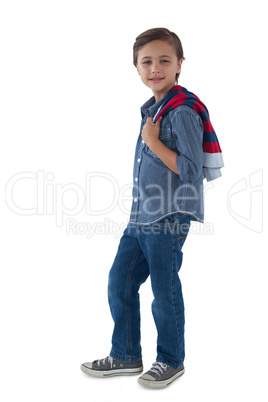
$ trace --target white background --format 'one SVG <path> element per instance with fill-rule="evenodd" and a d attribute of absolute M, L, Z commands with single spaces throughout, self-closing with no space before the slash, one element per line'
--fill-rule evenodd
<path fill-rule="evenodd" d="M 267 401 L 267 338 L 267 225 L 264 221 L 265 187 L 267 160 L 265 143 L 267 132 L 267 23 L 264 1 L 144 1 L 127 2 L 123 1 L 8 1 L 1 1 L 0 17 L 1 141 L 1 271 L 0 290 L 1 326 L 0 337 L 1 401 L 69 401 L 112 400 L 133 401 L 147 395 L 158 401 L 172 397 L 182 401 Z M 119 203 L 124 199 L 125 210 L 131 208 L 129 199 L 134 152 L 140 124 L 140 106 L 153 94 L 142 83 L 132 63 L 132 47 L 137 35 L 152 27 L 166 27 L 177 33 L 182 42 L 186 59 L 183 64 L 179 83 L 196 94 L 207 106 L 224 155 L 223 177 L 205 185 L 205 225 L 195 223 L 184 247 L 184 263 L 181 272 L 186 314 L 186 374 L 163 391 L 145 390 L 137 384 L 137 377 L 125 377 L 102 380 L 89 377 L 80 371 L 80 363 L 104 357 L 109 354 L 113 325 L 107 301 L 108 273 L 115 255 L 122 228 L 128 220 L 128 214 Z M 151 312 L 152 293 L 149 279 L 141 288 L 143 362 L 146 370 L 150 368 L 156 356 L 156 332 Z M 83 208 L 83 195 L 89 211 L 108 209 L 94 216 Z M 83 233 L 87 223 L 92 232 Z M 115 191 L 111 180 L 103 175 L 114 177 Z M 87 175 L 91 175 L 87 189 L 85 183 Z M 112 208 L 113 194 L 118 198 Z M 97 171 L 101 177 L 91 178 Z"/>

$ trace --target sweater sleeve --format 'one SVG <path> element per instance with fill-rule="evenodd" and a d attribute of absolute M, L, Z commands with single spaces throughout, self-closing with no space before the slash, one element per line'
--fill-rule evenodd
<path fill-rule="evenodd" d="M 171 119 L 172 134 L 176 141 L 176 145 L 178 153 L 177 160 L 176 160 L 180 178 L 183 182 L 196 181 L 203 172 L 203 125 L 201 117 L 190 107 L 183 105 L 174 109 L 174 114 Z"/>

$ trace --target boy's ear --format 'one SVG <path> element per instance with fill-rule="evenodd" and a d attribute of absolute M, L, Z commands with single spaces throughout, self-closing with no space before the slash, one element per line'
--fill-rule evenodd
<path fill-rule="evenodd" d="M 181 70 L 181 67 L 183 60 L 184 59 L 180 59 L 179 64 L 178 62 L 177 72 L 178 74 Z"/>
<path fill-rule="evenodd" d="M 140 75 L 139 69 L 137 65 L 136 64 L 136 68 L 139 75 Z"/>

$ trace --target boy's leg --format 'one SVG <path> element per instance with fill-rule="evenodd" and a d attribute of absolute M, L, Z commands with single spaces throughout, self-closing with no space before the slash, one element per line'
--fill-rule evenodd
<path fill-rule="evenodd" d="M 185 355 L 184 334 L 184 304 L 180 279 L 178 275 L 182 262 L 182 246 L 188 233 L 190 225 L 190 218 L 185 215 L 172 216 L 160 222 L 153 224 L 139 232 L 139 242 L 144 254 L 148 261 L 154 300 L 152 304 L 152 311 L 157 329 L 158 334 L 157 343 L 157 361 L 166 364 L 175 369 L 179 368 L 183 364 Z"/>
<path fill-rule="evenodd" d="M 108 298 L 111 312 L 114 322 L 114 329 L 112 339 L 112 348 L 110 354 L 112 358 L 125 362 L 134 362 L 141 359 L 140 330 L 140 313 L 139 290 L 140 286 L 147 278 L 149 274 L 149 269 L 147 261 L 142 251 L 137 238 L 137 230 L 135 225 L 129 224 L 125 230 L 121 238 L 115 259 L 109 273 L 108 294 Z"/>

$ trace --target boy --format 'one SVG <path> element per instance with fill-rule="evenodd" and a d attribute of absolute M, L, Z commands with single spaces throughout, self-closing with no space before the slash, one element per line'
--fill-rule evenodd
<path fill-rule="evenodd" d="M 206 108 L 197 96 L 177 84 L 184 58 L 182 46 L 177 35 L 164 28 L 156 28 L 146 31 L 137 37 L 133 50 L 133 61 L 142 82 L 152 90 L 154 96 L 141 107 L 142 121 L 136 148 L 133 173 L 133 199 L 130 220 L 122 236 L 115 259 L 109 273 L 108 298 L 114 325 L 111 354 L 104 359 L 82 364 L 82 371 L 92 376 L 105 377 L 116 375 L 135 375 L 143 371 L 140 341 L 140 321 L 139 286 L 150 276 L 154 300 L 152 304 L 152 311 L 158 333 L 156 361 L 149 370 L 138 379 L 139 384 L 151 388 L 161 388 L 165 387 L 184 373 L 185 346 L 184 341 L 184 305 L 180 279 L 178 275 L 182 262 L 182 248 L 189 231 L 191 220 L 203 222 L 203 177 L 212 180 L 221 175 L 220 169 L 223 165 L 221 151 Z"/>

